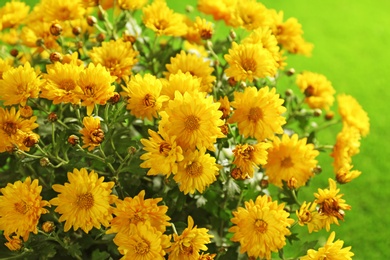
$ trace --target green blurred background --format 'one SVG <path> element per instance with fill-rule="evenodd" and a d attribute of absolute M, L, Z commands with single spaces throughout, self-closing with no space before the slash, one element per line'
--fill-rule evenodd
<path fill-rule="evenodd" d="M 388 145 L 389 124 L 390 80 L 389 66 L 390 54 L 389 48 L 390 42 L 390 18 L 389 14 L 390 6 L 390 1 L 384 0 L 369 1 L 331 0 L 262 0 L 266 7 L 284 11 L 285 18 L 294 17 L 302 24 L 304 32 L 304 38 L 315 45 L 312 57 L 295 56 L 288 59 L 288 67 L 294 67 L 297 72 L 307 70 L 323 74 L 330 80 L 338 93 L 346 93 L 354 96 L 367 112 L 371 121 L 371 132 L 368 137 L 362 139 L 360 153 L 353 158 L 354 167 L 364 173 L 358 178 L 350 183 L 340 186 L 341 192 L 345 194 L 344 198 L 352 207 L 351 211 L 346 212 L 345 221 L 338 226 L 332 226 L 332 230 L 336 231 L 336 238 L 344 240 L 346 246 L 352 246 L 352 250 L 355 254 L 354 259 L 388 259 L 390 255 L 389 229 L 390 223 L 390 210 L 389 206 L 390 192 L 390 174 L 388 165 L 389 155 Z M 326 187 L 328 177 L 333 177 L 333 171 L 330 158 L 323 155 L 323 173 L 312 181 L 311 187 L 302 189 L 303 197 L 312 198 L 312 193 L 317 187 Z M 180 12 L 184 12 L 185 6 L 190 4 L 196 7 L 196 0 L 184 1 L 166 0 L 169 6 Z M 311 239 L 317 238 L 323 242 L 329 234 L 323 231 L 307 237 Z M 323 138 L 334 138 L 338 130 L 334 129 L 332 133 Z M 297 248 L 286 248 L 287 252 L 300 250 Z M 0 0 L 0 6 L 4 5 L 5 0 Z M 25 1 L 32 4 L 37 0 Z M 301 235 L 307 235 L 306 229 Z"/>

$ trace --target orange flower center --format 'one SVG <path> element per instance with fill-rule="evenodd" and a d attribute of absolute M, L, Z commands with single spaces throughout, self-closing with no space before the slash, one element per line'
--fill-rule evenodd
<path fill-rule="evenodd" d="M 257 219 L 254 224 L 255 228 L 256 231 L 261 233 L 265 233 L 267 230 L 268 225 L 265 221 L 261 219 Z"/>
<path fill-rule="evenodd" d="M 182 250 L 184 255 L 191 256 L 193 254 L 194 250 L 192 245 L 188 246 L 188 247 L 183 245 Z"/>
<path fill-rule="evenodd" d="M 89 85 L 85 87 L 85 91 L 84 91 L 86 95 L 91 96 L 93 96 L 95 91 L 94 92 L 95 87 L 94 83 L 93 85 Z"/>
<path fill-rule="evenodd" d="M 186 167 L 186 173 L 192 176 L 198 176 L 202 174 L 203 172 L 203 168 L 202 164 L 196 161 L 194 162 L 193 162 Z"/>
<path fill-rule="evenodd" d="M 118 59 L 114 58 L 110 58 L 106 60 L 105 60 L 104 64 L 105 67 L 110 69 L 113 70 L 117 67 L 119 63 Z"/>
<path fill-rule="evenodd" d="M 93 195 L 89 192 L 88 193 L 82 194 L 77 196 L 77 202 L 76 202 L 79 208 L 83 209 L 87 209 L 85 210 L 92 208 L 94 204 L 94 199 Z"/>
<path fill-rule="evenodd" d="M 293 164 L 291 157 L 289 156 L 287 157 L 283 159 L 282 158 L 281 165 L 284 168 L 289 168 L 294 166 L 294 162 Z"/>
<path fill-rule="evenodd" d="M 342 220 L 344 219 L 344 213 L 341 209 L 338 203 L 338 201 L 333 198 L 332 198 L 324 200 L 319 209 L 319 212 L 329 216 L 335 216 L 337 219 Z"/>
<path fill-rule="evenodd" d="M 165 155 L 163 156 L 168 156 L 170 151 L 171 151 L 172 148 L 170 144 L 166 142 L 164 142 L 160 144 L 159 149 L 159 153 Z"/>
<path fill-rule="evenodd" d="M 145 106 L 150 107 L 154 107 L 156 102 L 156 100 L 153 95 L 149 94 L 147 94 L 144 98 L 143 103 Z"/>
<path fill-rule="evenodd" d="M 139 241 L 135 246 L 135 250 L 138 255 L 146 255 L 150 250 L 150 244 L 145 240 L 141 240 L 143 241 Z"/>
<path fill-rule="evenodd" d="M 93 130 L 90 135 L 90 138 L 91 142 L 95 143 L 96 144 L 101 144 L 99 143 L 103 142 L 104 138 L 104 133 L 102 129 L 98 128 L 98 129 Z"/>
<path fill-rule="evenodd" d="M 309 223 L 312 219 L 312 215 L 310 211 L 306 210 L 301 214 L 299 216 L 299 220 L 303 223 Z"/>
<path fill-rule="evenodd" d="M 164 30 L 169 26 L 169 22 L 166 20 L 158 20 L 158 22 L 157 20 L 155 24 L 154 24 L 156 29 L 159 30 Z"/>
<path fill-rule="evenodd" d="M 241 65 L 244 71 L 251 73 L 252 72 L 256 71 L 256 61 L 254 59 L 250 58 L 245 58 L 244 60 L 243 58 Z"/>
<path fill-rule="evenodd" d="M 200 126 L 199 122 L 201 120 L 197 117 L 193 115 L 191 115 L 186 118 L 184 123 L 186 131 L 191 131 L 191 132 L 196 130 L 199 129 Z"/>
<path fill-rule="evenodd" d="M 258 107 L 254 107 L 249 110 L 248 119 L 251 121 L 256 122 L 262 119 L 263 118 L 263 114 L 262 110 Z"/>
<path fill-rule="evenodd" d="M 14 122 L 6 122 L 3 127 L 3 129 L 9 136 L 17 133 L 17 124 Z"/>
<path fill-rule="evenodd" d="M 74 81 L 71 79 L 64 79 L 66 80 L 62 80 L 59 85 L 60 85 L 61 88 L 67 91 L 71 91 L 71 90 L 75 89 L 76 85 Z"/>
<path fill-rule="evenodd" d="M 29 211 L 30 207 L 26 202 L 22 201 L 20 202 L 18 202 L 14 204 L 15 210 L 20 213 L 24 215 Z"/>

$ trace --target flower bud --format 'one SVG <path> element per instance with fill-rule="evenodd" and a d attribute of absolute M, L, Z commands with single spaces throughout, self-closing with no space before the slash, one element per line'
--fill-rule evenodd
<path fill-rule="evenodd" d="M 104 41 L 106 37 L 103 33 L 99 33 L 96 37 L 97 41 L 99 42 L 103 42 Z"/>
<path fill-rule="evenodd" d="M 87 17 L 87 24 L 92 27 L 93 26 L 97 23 L 97 21 L 96 17 L 90 15 L 90 16 Z"/>
<path fill-rule="evenodd" d="M 118 93 L 114 93 L 114 95 L 107 101 L 110 102 L 111 104 L 115 104 L 118 103 L 120 99 L 120 95 Z"/>
<path fill-rule="evenodd" d="M 293 68 L 291 68 L 287 70 L 286 73 L 287 76 L 291 76 L 295 74 L 295 69 Z"/>
<path fill-rule="evenodd" d="M 265 179 L 262 179 L 259 184 L 262 189 L 266 189 L 268 187 L 269 183 L 269 181 Z"/>
<path fill-rule="evenodd" d="M 31 106 L 26 105 L 26 106 L 21 107 L 19 108 L 20 114 L 23 118 L 29 118 L 33 115 L 33 111 L 31 107 Z"/>
<path fill-rule="evenodd" d="M 304 91 L 304 93 L 306 97 L 310 97 L 314 95 L 315 90 L 313 86 L 309 85 Z"/>
<path fill-rule="evenodd" d="M 72 146 L 76 146 L 74 145 L 79 144 L 79 137 L 75 135 L 71 135 L 67 138 L 69 139 L 67 140 L 69 144 L 71 144 Z"/>
<path fill-rule="evenodd" d="M 325 118 L 328 122 L 329 121 L 332 120 L 334 116 L 334 112 L 332 111 L 328 111 L 327 113 L 326 111 Z"/>
<path fill-rule="evenodd" d="M 293 95 L 294 93 L 292 89 L 288 89 L 285 91 L 285 95 L 289 97 Z"/>
<path fill-rule="evenodd" d="M 49 165 L 50 164 L 50 160 L 46 157 L 44 157 L 40 159 L 40 165 L 43 167 L 45 167 Z"/>
<path fill-rule="evenodd" d="M 47 221 L 43 223 L 42 226 L 42 230 L 46 233 L 52 233 L 50 232 L 54 231 L 55 227 L 55 224 L 51 221 Z"/>
<path fill-rule="evenodd" d="M 297 188 L 297 184 L 298 182 L 296 178 L 295 177 L 291 177 L 287 182 L 287 187 L 292 190 Z"/>
<path fill-rule="evenodd" d="M 11 56 L 16 57 L 18 56 L 19 52 L 17 49 L 12 49 L 10 52 Z"/>
<path fill-rule="evenodd" d="M 81 27 L 75 26 L 77 27 L 73 27 L 72 29 L 72 33 L 76 36 L 78 36 L 81 32 L 82 31 Z"/>
<path fill-rule="evenodd" d="M 9 238 L 7 238 L 8 242 L 5 243 L 5 245 L 9 250 L 13 251 L 17 251 L 21 249 L 22 245 L 22 240 L 17 236 L 13 236 L 9 241 Z"/>
<path fill-rule="evenodd" d="M 243 176 L 242 178 L 243 173 L 241 169 L 239 168 L 234 168 L 231 172 L 231 177 L 236 180 L 243 180 Z"/>
<path fill-rule="evenodd" d="M 185 8 L 186 12 L 191 13 L 194 11 L 194 7 L 190 5 L 187 5 Z"/>
<path fill-rule="evenodd" d="M 313 170 L 314 173 L 316 174 L 320 174 L 322 171 L 322 167 L 319 165 L 317 165 Z"/>
<path fill-rule="evenodd" d="M 128 153 L 131 155 L 134 155 L 135 154 L 137 150 L 136 147 L 132 146 L 131 145 L 128 149 Z"/>
<path fill-rule="evenodd" d="M 229 131 L 229 127 L 227 123 L 223 124 L 225 125 L 220 126 L 221 131 L 224 135 L 228 135 Z"/>
<path fill-rule="evenodd" d="M 228 84 L 233 87 L 234 86 L 238 83 L 237 82 L 233 77 L 229 77 L 228 80 Z"/>
<path fill-rule="evenodd" d="M 231 29 L 229 33 L 229 36 L 233 42 L 235 40 L 237 36 L 234 30 Z"/>
<path fill-rule="evenodd" d="M 51 112 L 48 116 L 48 120 L 51 122 L 56 122 L 58 119 L 58 117 L 56 113 L 55 112 Z"/>
<path fill-rule="evenodd" d="M 33 133 L 29 134 L 23 141 L 23 144 L 27 147 L 32 147 L 38 143 L 39 141 L 39 136 L 37 134 Z"/>
<path fill-rule="evenodd" d="M 43 47 L 45 44 L 44 39 L 40 38 L 36 40 L 36 46 L 39 47 Z"/>
<path fill-rule="evenodd" d="M 63 30 L 61 25 L 58 23 L 53 23 L 50 28 L 50 33 L 54 36 L 58 36 L 62 33 L 62 29 Z"/>
<path fill-rule="evenodd" d="M 52 63 L 59 62 L 61 61 L 63 57 L 62 56 L 59 52 L 53 52 L 51 53 L 49 58 Z"/>
<path fill-rule="evenodd" d="M 321 116 L 322 112 L 322 110 L 317 108 L 313 110 L 313 114 L 316 118 L 317 117 Z"/>

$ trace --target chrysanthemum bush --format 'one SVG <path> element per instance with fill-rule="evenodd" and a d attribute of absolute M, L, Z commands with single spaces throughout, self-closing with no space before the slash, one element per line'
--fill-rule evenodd
<path fill-rule="evenodd" d="M 359 153 L 360 139 L 369 133 L 369 118 L 356 99 L 346 93 L 338 93 L 326 77 L 318 72 L 294 70 L 288 59 L 290 55 L 310 56 L 313 45 L 304 39 L 302 28 L 297 19 L 284 17 L 283 12 L 271 9 L 253 0 L 231 1 L 201 0 L 181 13 L 171 10 L 169 2 L 138 0 L 72 0 L 64 1 L 42 0 L 32 8 L 19 1 L 10 1 L 0 8 L 0 164 L 0 204 L 1 256 L 28 259 L 269 259 L 273 258 L 330 259 L 351 259 L 354 254 L 332 230 L 335 225 L 341 225 L 351 207 L 341 187 L 362 173 L 353 167 L 352 157 Z M 300 194 L 313 178 L 323 178 L 329 185 L 317 188 L 310 201 L 302 201 Z M 325 244 L 304 243 L 297 234 L 311 234 L 323 229 L 330 233 Z M 342 129 L 330 141 L 319 138 L 320 131 L 338 132 L 334 129 Z M 333 164 L 327 165 L 320 161 L 320 153 L 333 158 Z"/>

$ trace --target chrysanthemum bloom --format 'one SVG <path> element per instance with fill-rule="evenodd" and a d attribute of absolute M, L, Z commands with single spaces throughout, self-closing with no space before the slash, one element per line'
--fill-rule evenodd
<path fill-rule="evenodd" d="M 357 170 L 352 170 L 353 166 L 354 165 L 346 164 L 345 165 L 339 168 L 336 172 L 336 176 L 335 176 L 338 183 L 343 184 L 347 183 L 360 176 L 361 175 L 361 171 Z"/>
<path fill-rule="evenodd" d="M 18 181 L 12 184 L 9 182 L 5 188 L 0 189 L 2 196 L 0 196 L 0 230 L 2 230 L 4 235 L 8 241 L 11 241 L 10 235 L 14 234 L 23 238 L 24 241 L 27 241 L 31 232 L 37 234 L 38 232 L 37 225 L 42 214 L 47 214 L 49 211 L 43 207 L 51 206 L 47 200 L 42 200 L 40 194 L 42 190 L 42 186 L 38 186 L 38 179 L 31 181 L 31 177 L 27 177 L 24 182 Z"/>
<path fill-rule="evenodd" d="M 10 2 L 5 2 L 4 6 L 0 8 L 0 30 L 3 29 L 3 30 L 7 28 L 15 27 L 24 22 L 24 21 L 28 14 L 30 7 L 23 2 L 17 1 L 12 1 Z"/>
<path fill-rule="evenodd" d="M 80 100 L 79 96 L 83 93 L 81 88 L 77 84 L 80 74 L 83 70 L 83 66 L 78 66 L 74 64 L 62 64 L 58 62 L 53 65 L 47 68 L 47 74 L 43 75 L 47 82 L 41 87 L 42 91 L 40 97 L 48 99 L 53 101 L 53 104 L 66 103 L 78 104 Z"/>
<path fill-rule="evenodd" d="M 129 224 L 129 233 L 118 233 L 113 240 L 116 245 L 118 245 L 118 250 L 123 256 L 120 260 L 138 260 L 153 259 L 157 260 L 159 259 L 163 260 L 167 249 L 170 245 L 170 237 L 166 235 L 154 228 L 148 223 L 140 222 L 136 224 Z"/>
<path fill-rule="evenodd" d="M 304 256 L 299 258 L 301 260 L 312 260 L 327 259 L 348 260 L 352 260 L 352 256 L 354 256 L 354 253 L 349 250 L 351 250 L 351 246 L 343 248 L 344 241 L 340 240 L 335 240 L 337 241 L 333 242 L 335 238 L 335 232 L 333 231 L 330 235 L 325 245 L 324 246 L 319 248 L 318 251 L 311 249 L 307 250 L 307 255 Z"/>
<path fill-rule="evenodd" d="M 201 79 L 201 91 L 206 92 L 211 92 L 213 84 L 216 78 L 216 77 L 212 75 L 214 69 L 210 66 L 210 62 L 194 54 L 187 54 L 183 51 L 182 51 L 174 57 L 171 57 L 170 61 L 171 63 L 166 65 L 168 72 L 165 73 L 166 78 L 169 78 L 171 74 L 175 74 L 181 71 L 184 73 L 189 72 L 193 76 Z"/>
<path fill-rule="evenodd" d="M 355 98 L 349 95 L 342 94 L 337 96 L 338 105 L 338 109 L 342 119 L 344 125 L 355 127 L 359 130 L 360 134 L 364 137 L 369 133 L 370 124 L 369 122 L 369 118 L 367 114 L 360 105 Z"/>
<path fill-rule="evenodd" d="M 259 165 L 263 165 L 267 163 L 267 150 L 271 145 L 268 143 L 261 142 L 253 145 L 249 144 L 239 144 L 233 149 L 234 159 L 233 164 L 242 170 L 243 174 L 248 176 L 252 179 L 254 172 L 254 168 L 259 168 Z"/>
<path fill-rule="evenodd" d="M 178 169 L 177 163 L 183 160 L 183 152 L 181 147 L 177 145 L 175 140 L 176 136 L 171 137 L 167 135 L 163 132 L 160 137 L 160 135 L 148 128 L 148 132 L 150 136 L 149 139 L 141 139 L 141 142 L 144 146 L 145 154 L 141 155 L 140 160 L 141 158 L 144 162 L 140 164 L 140 167 L 145 168 L 150 168 L 147 175 L 154 175 L 161 174 L 169 177 L 171 173 L 176 174 Z"/>
<path fill-rule="evenodd" d="M 267 27 L 271 25 L 272 21 L 269 13 L 267 9 L 264 5 L 260 3 L 255 0 L 242 0 L 237 2 L 233 16 L 230 22 L 235 28 L 240 26 L 244 28 L 249 31 L 251 31 L 261 27 Z"/>
<path fill-rule="evenodd" d="M 215 149 L 213 145 L 216 141 L 216 139 L 224 137 L 219 127 L 225 123 L 221 120 L 222 112 L 218 110 L 219 106 L 219 103 L 214 103 L 212 96 L 204 97 L 204 93 L 195 91 L 191 93 L 185 92 L 183 95 L 176 91 L 174 100 L 170 100 L 165 110 L 160 112 L 160 115 L 162 119 L 159 126 L 161 130 L 159 131 L 165 131 L 170 136 L 176 136 L 176 143 L 184 149 L 182 150 L 199 148 L 200 149 L 204 147 L 210 150 L 214 150 Z"/>
<path fill-rule="evenodd" d="M 169 249 L 169 255 L 168 259 L 171 260 L 181 259 L 186 260 L 199 259 L 201 251 L 205 251 L 209 248 L 205 245 L 211 242 L 210 240 L 213 236 L 208 234 L 208 229 L 204 228 L 199 228 L 195 225 L 194 227 L 194 222 L 191 216 L 188 216 L 188 228 L 184 229 L 181 235 L 173 234 L 174 241 Z"/>
<path fill-rule="evenodd" d="M 197 32 L 202 40 L 207 40 L 211 38 L 214 33 L 213 24 L 205 19 L 203 19 L 198 16 L 195 19 L 194 27 Z"/>
<path fill-rule="evenodd" d="M 41 6 L 41 10 L 44 10 L 45 14 L 44 17 L 45 21 L 50 22 L 55 21 L 53 20 L 66 21 L 73 20 L 82 18 L 86 12 L 86 8 L 84 8 L 82 1 L 78 0 L 69 0 L 65 1 L 59 0 L 42 0 L 40 4 Z"/>
<path fill-rule="evenodd" d="M 11 107 L 9 110 L 4 108 L 0 107 L 0 152 L 11 151 L 14 146 L 24 151 L 29 151 L 29 146 L 26 145 L 26 139 L 33 134 L 39 139 L 39 135 L 33 133 L 32 131 L 39 126 L 35 122 L 38 117 L 35 116 L 25 119 L 20 116 L 20 111 L 16 111 L 15 107 Z"/>
<path fill-rule="evenodd" d="M 299 139 L 297 134 L 292 135 L 290 139 L 289 135 L 283 134 L 282 138 L 277 137 L 273 140 L 272 147 L 268 151 L 268 160 L 266 165 L 264 166 L 266 174 L 269 178 L 269 182 L 277 186 L 282 187 L 283 185 L 283 181 L 288 182 L 291 178 L 297 179 L 296 188 L 305 185 L 306 183 L 314 174 L 313 170 L 316 166 L 318 162 L 315 158 L 318 156 L 319 152 L 314 149 L 314 145 L 310 143 L 308 145 L 307 138 Z"/>
<path fill-rule="evenodd" d="M 142 9 L 143 13 L 142 20 L 146 27 L 152 30 L 159 36 L 163 35 L 170 36 L 181 36 L 186 33 L 187 27 L 183 20 L 183 18 L 180 14 L 176 13 L 171 9 L 166 4 L 165 0 L 154 0 L 152 4 L 150 4 Z"/>
<path fill-rule="evenodd" d="M 126 86 L 122 86 L 124 91 L 120 94 L 127 98 L 128 103 L 126 108 L 131 111 L 129 112 L 138 118 L 151 120 L 158 117 L 158 112 L 161 108 L 163 103 L 169 99 L 169 97 L 164 95 L 160 95 L 162 88 L 162 82 L 152 74 L 146 74 L 142 76 L 138 74 L 132 77 L 126 84 Z"/>
<path fill-rule="evenodd" d="M 232 18 L 237 1 L 238 0 L 216 0 L 212 1 L 206 0 L 198 0 L 197 5 L 198 10 L 203 13 L 212 15 L 215 21 L 216 20 L 224 20 L 226 24 L 231 25 L 230 23 Z"/>
<path fill-rule="evenodd" d="M 239 207 L 237 211 L 233 211 L 234 217 L 230 220 L 234 225 L 229 230 L 229 232 L 233 232 L 234 234 L 231 240 L 240 243 L 240 253 L 246 253 L 251 257 L 258 258 L 256 257 L 270 259 L 271 255 L 271 252 L 276 252 L 286 244 L 285 237 L 291 234 L 289 228 L 294 221 L 293 219 L 289 218 L 289 213 L 283 210 L 284 204 L 279 204 L 266 195 L 262 196 L 258 196 L 254 203 L 253 200 L 245 202 L 245 208 Z"/>
<path fill-rule="evenodd" d="M 186 92 L 190 93 L 196 90 L 200 91 L 201 89 L 201 79 L 196 77 L 193 77 L 189 72 L 183 73 L 182 71 L 178 71 L 178 72 L 174 74 L 170 74 L 168 79 L 162 81 L 163 85 L 161 92 L 162 95 L 167 95 L 171 101 L 172 100 L 173 100 L 175 96 L 175 92 L 177 91 L 181 93 L 182 95 Z"/>
<path fill-rule="evenodd" d="M 284 100 L 279 98 L 279 94 L 276 94 L 275 88 L 270 89 L 266 86 L 257 91 L 256 87 L 246 87 L 243 92 L 234 92 L 234 101 L 231 102 L 231 106 L 235 109 L 232 116 L 229 120 L 229 123 L 238 123 L 239 132 L 246 137 L 255 137 L 259 142 L 267 138 L 273 139 L 274 135 L 283 133 L 282 125 L 286 123 L 285 117 L 281 115 L 287 110 L 283 105 Z"/>
<path fill-rule="evenodd" d="M 148 1 L 146 0 L 118 0 L 117 5 L 118 3 L 119 8 L 120 8 L 123 10 L 137 10 L 142 8 Z"/>
<path fill-rule="evenodd" d="M 305 101 L 309 106 L 311 108 L 315 108 L 324 109 L 328 110 L 331 105 L 333 104 L 335 91 L 331 83 L 324 75 L 307 71 L 305 71 L 300 74 L 298 74 L 296 79 L 296 83 L 300 89 L 305 95 Z"/>
<path fill-rule="evenodd" d="M 229 118 L 232 111 L 231 110 L 230 102 L 229 101 L 227 96 L 223 96 L 225 97 L 220 97 L 220 99 L 218 101 L 220 104 L 219 110 L 223 113 L 221 119 L 227 119 Z"/>
<path fill-rule="evenodd" d="M 20 66 L 16 68 L 12 68 L 3 73 L 2 78 L 0 81 L 0 90 L 1 88 L 0 100 L 4 101 L 3 105 L 7 106 L 20 104 L 19 105 L 25 106 L 28 98 L 37 98 L 43 81 L 41 81 L 39 77 L 29 63 L 27 62 L 24 66 Z"/>
<path fill-rule="evenodd" d="M 82 101 L 81 105 L 87 107 L 87 115 L 90 116 L 91 115 L 96 104 L 105 105 L 108 100 L 114 95 L 115 86 L 111 84 L 115 81 L 115 77 L 111 76 L 109 72 L 102 65 L 98 64 L 96 66 L 91 62 L 86 69 L 80 73 L 79 79 L 77 83 L 82 89 L 82 94 L 79 95 L 79 97 Z"/>
<path fill-rule="evenodd" d="M 27 106 L 19 106 L 20 116 L 24 118 L 31 118 L 29 117 L 33 116 L 33 110 L 31 106 L 25 105 Z"/>
<path fill-rule="evenodd" d="M 35 21 L 28 24 L 22 28 L 22 32 L 20 37 L 24 45 L 28 46 L 26 47 L 37 48 L 38 46 L 37 52 L 41 53 L 46 50 L 39 44 L 44 42 L 45 47 L 48 49 L 60 51 L 61 49 L 57 41 L 56 41 L 58 37 L 53 36 L 49 33 L 51 24 L 53 23 L 49 22 L 45 22 L 40 20 L 39 21 Z"/>
<path fill-rule="evenodd" d="M 3 73 L 11 69 L 12 67 L 12 61 L 8 60 L 4 60 L 0 58 L 0 80 L 4 79 L 3 78 Z"/>
<path fill-rule="evenodd" d="M 316 198 L 315 203 L 318 203 L 319 208 L 318 212 L 325 217 L 322 221 L 323 225 L 328 232 L 330 229 L 330 224 L 336 223 L 335 224 L 339 225 L 338 220 L 343 220 L 345 215 L 344 210 L 350 210 L 351 206 L 345 203 L 345 200 L 341 198 L 344 194 L 338 194 L 341 189 L 337 189 L 336 182 L 329 178 L 329 189 L 318 189 L 318 193 L 313 193 Z"/>
<path fill-rule="evenodd" d="M 296 210 L 296 214 L 298 218 L 298 224 L 301 226 L 307 225 L 309 233 L 311 233 L 314 231 L 318 231 L 322 229 L 323 227 L 323 221 L 321 220 L 325 219 L 325 216 L 321 215 L 316 208 L 317 206 L 316 202 L 306 203 L 306 200 L 301 206 L 299 210 Z"/>
<path fill-rule="evenodd" d="M 9 250 L 13 251 L 17 251 L 21 249 L 22 245 L 22 240 L 16 235 L 17 236 L 12 236 L 12 238 L 6 238 L 8 242 L 4 243 L 4 244 Z"/>
<path fill-rule="evenodd" d="M 189 150 L 184 154 L 184 158 L 179 164 L 178 172 L 174 175 L 174 179 L 179 185 L 179 189 L 186 194 L 190 193 L 193 194 L 196 190 L 201 193 L 211 184 L 216 181 L 216 175 L 220 174 L 216 163 L 216 159 L 206 152 L 205 148 L 202 149 L 193 151 Z"/>
<path fill-rule="evenodd" d="M 159 206 L 158 203 L 162 201 L 162 198 L 155 198 L 145 199 L 145 192 L 143 189 L 140 193 L 132 198 L 130 197 L 125 197 L 124 200 L 117 199 L 115 203 L 116 205 L 113 211 L 114 217 L 111 222 L 110 228 L 106 233 L 120 233 L 129 234 L 131 224 L 135 224 L 144 223 L 148 222 L 151 226 L 160 232 L 164 233 L 166 229 L 166 226 L 170 226 L 169 219 L 170 221 L 170 217 L 166 215 L 168 207 L 163 205 Z"/>
<path fill-rule="evenodd" d="M 132 74 L 131 70 L 134 65 L 138 62 L 137 56 L 138 52 L 133 49 L 131 42 L 125 42 L 121 39 L 116 41 L 112 40 L 109 42 L 103 42 L 101 47 L 95 47 L 88 53 L 93 63 L 102 65 L 107 68 L 112 76 L 116 76 L 119 81 L 123 76 L 127 76 Z"/>
<path fill-rule="evenodd" d="M 89 174 L 85 168 L 81 168 L 80 170 L 74 168 L 73 173 L 69 171 L 67 175 L 69 183 L 63 185 L 55 184 L 52 186 L 53 190 L 59 193 L 57 197 L 50 200 L 51 204 L 58 207 L 54 210 L 61 215 L 59 219 L 60 222 L 65 221 L 64 230 L 66 233 L 72 226 L 74 231 L 78 230 L 80 228 L 87 233 L 94 227 L 100 229 L 101 225 L 108 227 L 110 222 L 113 218 L 112 214 L 113 208 L 109 205 L 114 203 L 117 198 L 115 195 L 111 195 L 112 189 L 115 183 L 113 182 L 104 182 L 104 177 L 100 177 L 92 170 Z"/>
<path fill-rule="evenodd" d="M 270 28 L 271 27 L 260 27 L 251 32 L 251 34 L 247 37 L 243 39 L 241 43 L 248 44 L 254 44 L 263 46 L 264 49 L 270 52 L 270 53 L 277 63 L 279 63 L 281 58 L 280 51 L 277 40 L 275 36 Z"/>
<path fill-rule="evenodd" d="M 264 48 L 261 45 L 245 43 L 239 44 L 233 41 L 231 49 L 229 49 L 229 54 L 224 55 L 225 60 L 228 62 L 229 66 L 225 71 L 225 72 L 228 77 L 233 77 L 237 81 L 247 81 L 251 82 L 258 78 L 264 78 L 268 76 L 273 76 L 276 74 L 278 65 L 272 55 Z"/>
<path fill-rule="evenodd" d="M 104 131 L 101 129 L 100 120 L 99 118 L 90 116 L 91 117 L 84 117 L 83 120 L 83 125 L 84 127 L 79 131 L 83 136 L 82 135 L 83 144 L 82 148 L 87 148 L 88 146 L 88 150 L 91 151 L 100 145 L 104 140 Z"/>

